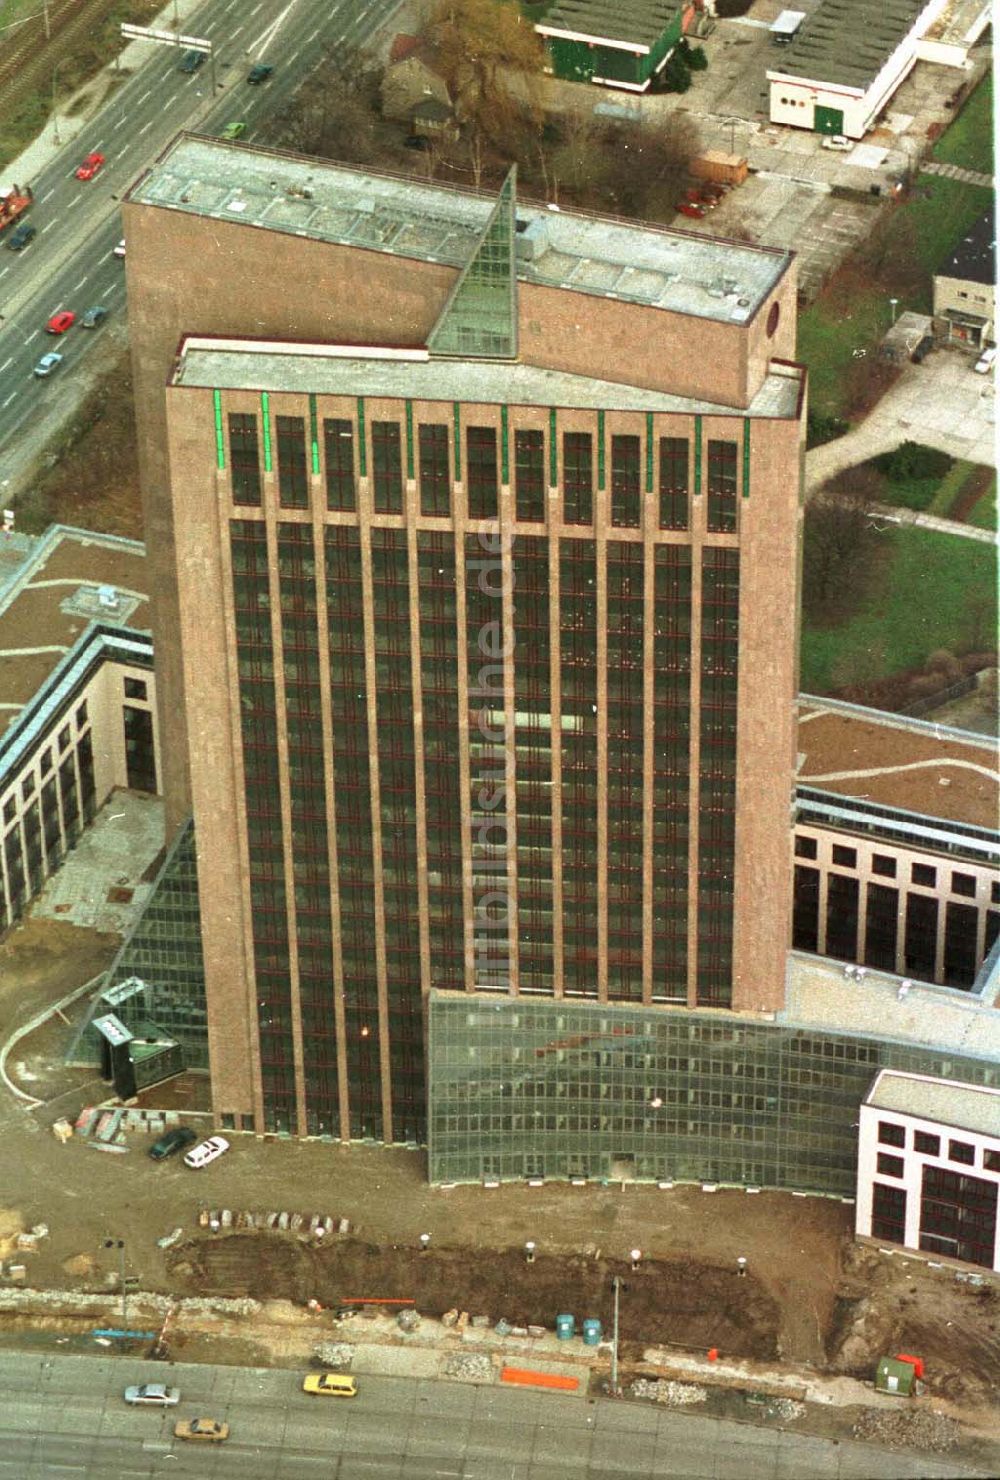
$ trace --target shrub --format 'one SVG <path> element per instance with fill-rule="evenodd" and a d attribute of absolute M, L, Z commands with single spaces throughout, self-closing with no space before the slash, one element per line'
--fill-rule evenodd
<path fill-rule="evenodd" d="M 892 483 L 902 483 L 917 479 L 942 480 L 950 470 L 955 460 L 946 453 L 909 440 L 903 442 L 896 448 L 873 459 L 875 465 Z"/>
<path fill-rule="evenodd" d="M 708 60 L 703 48 L 699 46 L 688 46 L 685 53 L 686 60 L 691 71 L 702 71 L 707 69 L 708 65 Z"/>
<path fill-rule="evenodd" d="M 691 73 L 686 61 L 682 55 L 676 49 L 667 62 L 661 74 L 663 87 L 665 91 L 684 93 L 691 87 Z"/>
<path fill-rule="evenodd" d="M 810 408 L 807 418 L 807 450 L 841 437 L 848 429 L 848 423 L 835 415 Z"/>

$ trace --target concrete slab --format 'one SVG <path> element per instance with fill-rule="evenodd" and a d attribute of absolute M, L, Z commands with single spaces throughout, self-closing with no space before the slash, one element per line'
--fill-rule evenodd
<path fill-rule="evenodd" d="M 141 878 L 163 846 L 163 804 L 159 798 L 128 792 L 114 792 L 83 836 L 32 904 L 29 913 L 108 933 L 124 934 L 139 914 L 153 886 Z M 125 897 L 109 900 L 109 890 L 123 890 Z"/>

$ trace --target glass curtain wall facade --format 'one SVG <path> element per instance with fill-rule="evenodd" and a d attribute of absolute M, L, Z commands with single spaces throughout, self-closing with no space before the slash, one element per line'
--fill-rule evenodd
<path fill-rule="evenodd" d="M 313 397 L 283 395 L 279 417 L 264 396 L 228 393 L 229 465 L 222 442 L 219 488 L 227 534 L 232 649 L 238 674 L 238 780 L 252 956 L 259 1118 L 265 1131 L 414 1142 L 426 1138 L 424 1003 L 433 988 L 633 1004 L 728 1005 L 731 1001 L 740 576 L 738 483 L 750 489 L 749 439 L 703 437 L 699 416 L 379 401 Z"/>

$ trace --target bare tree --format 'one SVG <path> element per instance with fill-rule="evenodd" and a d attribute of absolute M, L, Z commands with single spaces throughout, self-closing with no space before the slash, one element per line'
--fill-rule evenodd
<path fill-rule="evenodd" d="M 833 485 L 827 485 L 816 494 L 807 506 L 804 525 L 802 565 L 802 596 L 804 613 L 813 621 L 832 621 L 854 609 L 864 593 L 866 578 L 877 540 L 871 517 L 872 504 L 877 500 L 882 481 L 871 469 L 851 469 Z"/>
<path fill-rule="evenodd" d="M 484 138 L 514 158 L 527 120 L 537 127 L 540 116 L 529 87 L 524 89 L 525 96 L 518 99 L 510 89 L 508 74 L 517 72 L 530 79 L 541 74 L 544 57 L 542 43 L 530 24 L 523 20 L 516 0 L 436 0 L 423 31 L 434 50 L 436 67 L 446 81 L 460 119 L 478 128 Z"/>

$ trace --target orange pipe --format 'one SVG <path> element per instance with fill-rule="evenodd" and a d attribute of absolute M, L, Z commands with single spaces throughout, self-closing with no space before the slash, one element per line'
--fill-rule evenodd
<path fill-rule="evenodd" d="M 500 1373 L 500 1381 L 512 1384 L 569 1391 L 576 1391 L 579 1387 L 579 1378 L 560 1376 L 505 1366 Z"/>

